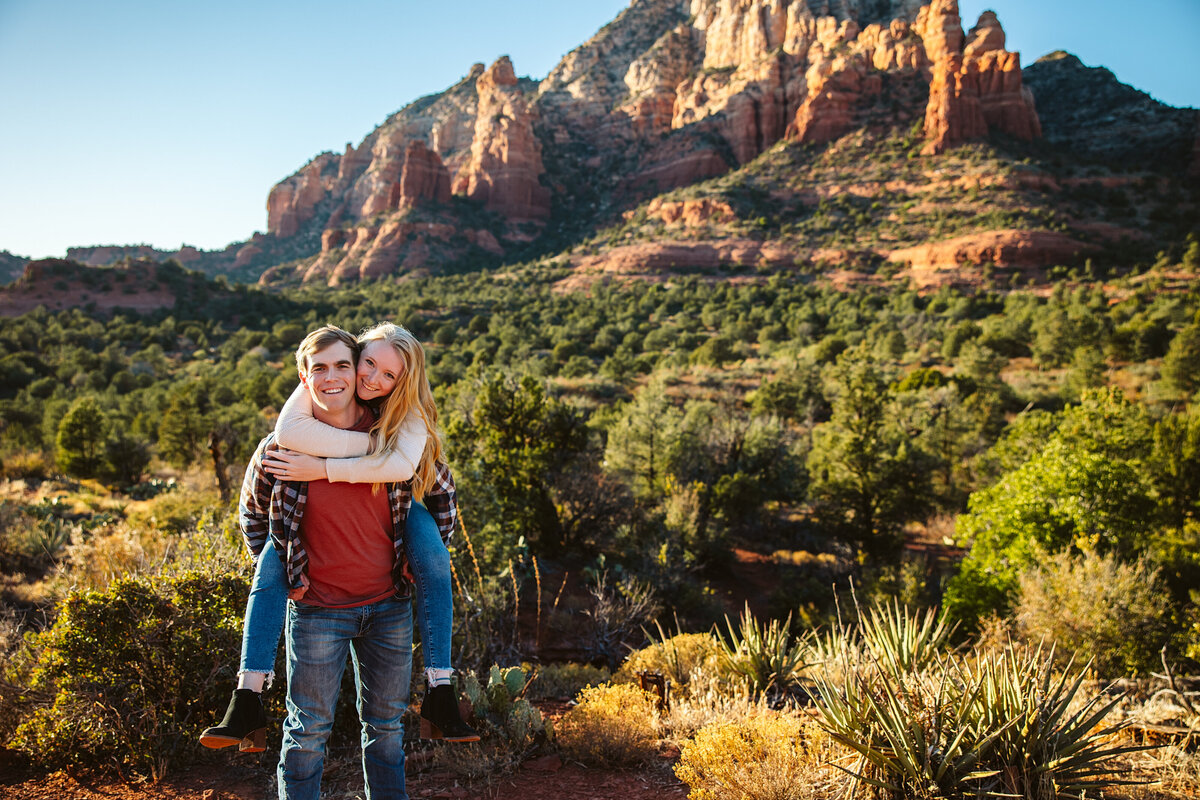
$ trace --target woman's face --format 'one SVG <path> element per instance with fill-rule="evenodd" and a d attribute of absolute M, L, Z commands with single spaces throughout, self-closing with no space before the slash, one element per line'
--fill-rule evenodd
<path fill-rule="evenodd" d="M 386 341 L 372 340 L 365 345 L 360 355 L 357 370 L 357 394 L 361 400 L 373 400 L 388 395 L 404 374 L 405 366 L 402 358 L 395 348 Z"/>

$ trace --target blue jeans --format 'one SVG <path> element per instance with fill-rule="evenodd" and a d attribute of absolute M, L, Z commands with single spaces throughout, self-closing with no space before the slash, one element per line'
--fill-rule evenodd
<path fill-rule="evenodd" d="M 412 606 L 404 599 L 390 598 L 373 604 L 347 609 L 331 609 L 290 601 L 287 611 L 287 718 L 284 725 L 282 750 L 278 767 L 279 800 L 315 800 L 319 798 L 325 748 L 332 729 L 339 690 L 348 654 L 353 657 L 358 712 L 362 727 L 361 742 L 367 800 L 406 800 L 402 716 L 407 706 L 412 664 Z"/>
<path fill-rule="evenodd" d="M 405 547 L 416 584 L 417 624 L 421 634 L 423 661 L 426 668 L 451 669 L 450 659 L 453 612 L 450 559 L 435 521 L 423 505 L 414 502 L 410 505 L 405 530 Z M 260 672 L 273 675 L 285 613 L 288 592 L 283 564 L 269 538 L 258 559 L 245 615 L 239 672 Z"/>

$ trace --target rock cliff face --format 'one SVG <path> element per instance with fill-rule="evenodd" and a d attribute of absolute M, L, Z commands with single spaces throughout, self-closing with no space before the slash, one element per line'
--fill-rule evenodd
<path fill-rule="evenodd" d="M 926 154 L 937 154 L 956 144 L 986 135 L 992 129 L 1026 140 L 1039 137 L 1041 132 L 1032 94 L 1022 83 L 1019 54 L 1004 50 L 1005 36 L 993 12 L 985 11 L 964 40 L 956 0 L 934 0 L 920 9 L 914 28 L 924 43 L 927 58 L 932 65 L 929 98 L 925 116 Z"/>
<path fill-rule="evenodd" d="M 294 236 L 303 224 L 313 217 L 319 203 L 327 197 L 338 180 L 340 159 L 332 154 L 326 153 L 318 156 L 296 173 L 275 186 L 271 191 L 267 199 L 268 232 L 282 238 Z"/>
<path fill-rule="evenodd" d="M 411 208 L 424 202 L 449 203 L 451 195 L 449 171 L 436 152 L 428 148 L 423 141 L 414 138 L 407 147 L 399 183 L 394 185 L 388 203 L 389 208 Z"/>
<path fill-rule="evenodd" d="M 268 198 L 268 234 L 279 239 L 302 238 L 316 245 L 325 229 L 346 225 L 410 204 L 427 200 L 448 201 L 448 192 L 437 186 L 439 171 L 446 170 L 447 180 L 469 157 L 478 107 L 474 84 L 484 71 L 483 64 L 475 64 L 467 76 L 441 94 L 419 99 L 395 114 L 368 135 L 357 147 L 349 143 L 342 154 L 324 153 L 274 187 Z M 419 142 L 422 148 L 412 149 L 413 142 Z"/>
<path fill-rule="evenodd" d="M 1094 134 L 1095 109 L 1075 112 L 1088 99 L 1063 96 L 1085 68 L 1072 59 L 1021 69 L 1020 54 L 1009 50 L 1000 20 L 989 10 L 966 32 L 954 0 L 635 0 L 608 25 L 565 57 L 539 84 L 519 77 L 507 57 L 487 67 L 477 63 L 459 83 L 442 93 L 415 101 L 343 154 L 324 153 L 274 188 L 268 202 L 268 235 L 239 251 L 239 262 L 253 263 L 286 250 L 301 264 L 294 278 L 340 282 L 442 266 L 468 254 L 499 254 L 552 232 L 558 242 L 577 240 L 659 193 L 717 176 L 748 163 L 784 139 L 807 144 L 832 143 L 862 129 L 878 135 L 898 130 L 924 132 L 924 153 L 933 157 L 963 142 L 997 133 L 1025 141 L 1045 136 L 1089 151 L 1122 154 L 1119 135 Z M 1200 132 L 1194 115 L 1161 113 L 1172 132 L 1152 147 L 1175 154 L 1181 172 L 1200 169 Z M 727 221 L 733 212 L 667 197 L 649 214 L 680 230 Z M 1089 78 L 1130 131 L 1153 102 L 1138 92 L 1128 96 Z"/>
<path fill-rule="evenodd" d="M 514 221 L 534 221 L 550 216 L 550 191 L 538 182 L 544 171 L 540 143 L 533 133 L 532 116 L 509 59 L 506 55 L 496 62 L 477 79 L 478 109 L 469 159 L 463 164 L 454 182 L 454 192 L 482 203 L 484 207 Z"/>

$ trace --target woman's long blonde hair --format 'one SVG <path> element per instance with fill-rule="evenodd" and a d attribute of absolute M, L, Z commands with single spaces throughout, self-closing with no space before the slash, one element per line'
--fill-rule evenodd
<path fill-rule="evenodd" d="M 441 439 L 437 426 L 437 411 L 427 377 L 424 350 L 419 341 L 404 327 L 385 321 L 364 331 L 357 339 L 363 347 L 373 341 L 385 341 L 394 347 L 404 363 L 404 373 L 398 380 L 396 385 L 383 401 L 379 417 L 371 429 L 375 452 L 392 451 L 397 449 L 403 425 L 410 412 L 415 411 L 423 419 L 427 434 L 424 450 L 415 468 L 411 486 L 414 499 L 421 500 L 434 484 L 437 464 L 445 461 Z"/>

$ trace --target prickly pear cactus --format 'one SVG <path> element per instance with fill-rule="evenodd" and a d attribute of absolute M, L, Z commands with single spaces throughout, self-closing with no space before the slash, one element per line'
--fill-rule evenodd
<path fill-rule="evenodd" d="M 489 731 L 500 736 L 517 748 L 524 748 L 536 739 L 548 737 L 550 733 L 538 709 L 522 696 L 529 677 L 521 667 L 501 667 L 495 664 L 489 672 L 486 686 L 473 674 L 466 674 L 461 681 L 461 692 L 470 700 L 477 720 Z"/>

